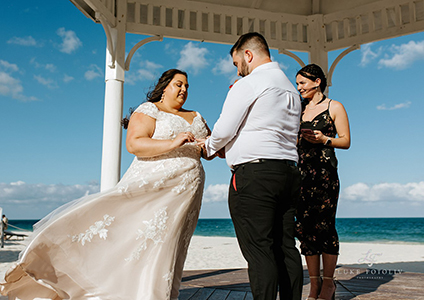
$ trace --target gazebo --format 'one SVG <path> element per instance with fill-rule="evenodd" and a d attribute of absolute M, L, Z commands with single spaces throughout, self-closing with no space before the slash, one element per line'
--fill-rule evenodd
<path fill-rule="evenodd" d="M 74 0 L 70 0 L 85 16 L 102 25 L 106 34 L 107 40 L 106 76 L 102 161 L 101 174 L 101 190 L 109 189 L 119 181 L 120 173 L 121 147 L 122 132 L 120 124 L 122 113 L 125 72 L 129 70 L 132 57 L 139 47 L 151 41 L 161 41 L 164 37 L 229 44 L 233 44 L 242 33 L 257 31 L 265 36 L 271 48 L 296 60 L 302 66 L 306 64 L 291 51 L 309 52 L 309 63 L 317 63 L 326 71 L 329 85 L 335 68 L 339 61 L 350 52 L 367 43 L 419 32 L 424 30 L 424 0 L 231 0 Z M 126 33 L 134 33 L 152 36 L 142 40 L 126 53 L 125 45 Z M 345 49 L 329 66 L 328 51 Z"/>

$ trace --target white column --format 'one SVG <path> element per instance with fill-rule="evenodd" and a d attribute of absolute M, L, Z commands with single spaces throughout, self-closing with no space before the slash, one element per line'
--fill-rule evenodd
<path fill-rule="evenodd" d="M 123 90 L 125 70 L 125 46 L 126 2 L 121 1 L 117 3 L 117 15 L 118 17 L 115 28 L 111 28 L 106 22 L 101 22 L 105 29 L 108 40 L 106 57 L 105 88 L 105 100 L 104 115 L 103 138 L 102 160 L 101 171 L 101 192 L 114 187 L 120 179 L 121 149 L 122 132 L 121 123 L 123 107 Z"/>
<path fill-rule="evenodd" d="M 105 98 L 104 116 L 103 135 L 102 163 L 101 168 L 101 191 L 103 191 L 114 187 L 120 178 L 121 147 L 122 131 L 120 123 L 122 117 L 123 95 L 123 81 L 116 79 L 106 79 Z"/>
<path fill-rule="evenodd" d="M 2 209 L 0 206 L 0 214 L 1 218 L 0 223 L 0 248 L 4 248 L 4 231 L 3 222 L 2 213 Z"/>
<path fill-rule="evenodd" d="M 319 14 L 311 16 L 309 20 L 309 26 L 310 30 L 308 35 L 310 48 L 309 57 L 309 63 L 313 63 L 319 65 L 327 76 L 329 70 L 328 67 L 328 54 L 325 50 L 325 28 L 323 20 L 323 15 Z M 329 89 L 329 85 L 327 89 L 327 94 Z"/>

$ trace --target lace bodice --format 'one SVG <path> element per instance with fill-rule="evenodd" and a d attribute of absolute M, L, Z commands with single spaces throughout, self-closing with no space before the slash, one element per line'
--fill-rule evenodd
<path fill-rule="evenodd" d="M 193 133 L 196 138 L 205 138 L 208 133 L 206 122 L 201 115 L 197 112 L 192 124 L 188 123 L 185 119 L 177 115 L 159 110 L 154 103 L 147 102 L 140 105 L 134 112 L 137 113 L 143 113 L 155 119 L 156 119 L 156 126 L 154 134 L 152 138 L 160 140 L 175 138 L 179 133 L 189 131 Z M 145 160 L 157 160 L 158 158 L 162 159 L 165 157 L 188 156 L 200 158 L 200 148 L 194 143 L 189 143 L 180 148 L 158 157 L 150 158 L 139 158 Z"/>
<path fill-rule="evenodd" d="M 166 181 L 182 174 L 186 177 L 189 176 L 199 176 L 193 172 L 185 173 L 184 170 L 197 169 L 200 165 L 200 148 L 193 142 L 184 145 L 167 153 L 152 157 L 135 157 L 134 161 L 119 183 L 126 191 L 132 182 L 137 181 L 137 185 L 140 187 L 144 185 L 153 184 L 153 189 L 158 189 L 165 184 Z M 189 131 L 193 133 L 196 138 L 206 138 L 208 131 L 205 120 L 198 112 L 191 125 L 185 119 L 177 115 L 159 110 L 154 103 L 147 102 L 140 105 L 134 112 L 146 114 L 156 120 L 155 132 L 152 138 L 160 140 L 175 138 L 179 133 Z M 176 187 L 177 191 L 184 189 L 187 183 L 188 178 L 180 182 L 180 186 Z M 159 179 L 152 182 L 152 178 L 158 173 L 164 174 Z"/>

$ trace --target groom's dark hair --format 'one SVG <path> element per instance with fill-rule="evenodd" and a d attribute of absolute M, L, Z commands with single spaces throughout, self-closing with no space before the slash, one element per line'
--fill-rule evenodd
<path fill-rule="evenodd" d="M 259 51 L 264 53 L 270 57 L 270 53 L 268 45 L 265 39 L 260 33 L 256 32 L 252 32 L 241 35 L 237 41 L 233 46 L 230 51 L 230 55 L 232 56 L 234 52 L 238 52 L 238 51 L 247 49 Z"/>

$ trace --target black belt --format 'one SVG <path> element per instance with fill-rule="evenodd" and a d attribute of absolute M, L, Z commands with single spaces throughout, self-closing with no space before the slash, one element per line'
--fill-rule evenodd
<path fill-rule="evenodd" d="M 281 159 L 255 159 L 255 160 L 244 163 L 238 164 L 234 166 L 233 165 L 233 170 L 237 170 L 240 167 L 244 165 L 250 164 L 257 163 L 271 162 L 282 163 L 288 166 L 297 166 L 297 163 L 294 161 L 285 159 L 279 160 Z"/>

